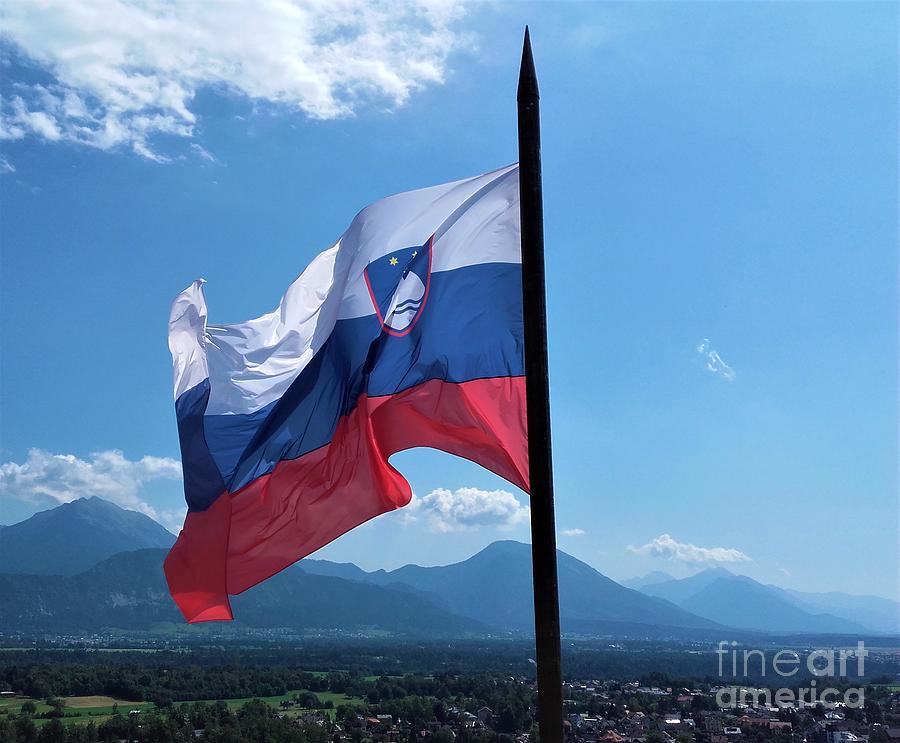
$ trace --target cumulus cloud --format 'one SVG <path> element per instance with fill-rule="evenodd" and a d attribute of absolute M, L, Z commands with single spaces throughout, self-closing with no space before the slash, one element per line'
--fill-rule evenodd
<path fill-rule="evenodd" d="M 54 506 L 83 497 L 98 496 L 123 507 L 144 513 L 177 533 L 185 512 L 159 511 L 141 499 L 141 489 L 146 483 L 161 479 L 179 480 L 183 476 L 180 462 L 171 458 L 146 456 L 138 460 L 128 460 L 121 451 L 113 450 L 91 454 L 87 460 L 68 454 L 55 454 L 39 449 L 31 449 L 23 463 L 11 462 L 0 464 L 0 498 L 21 500 L 41 506 Z"/>
<path fill-rule="evenodd" d="M 723 360 L 718 352 L 712 348 L 711 343 L 709 339 L 703 339 L 696 347 L 696 351 L 705 367 L 710 372 L 728 381 L 733 381 L 736 375 L 735 371 Z"/>
<path fill-rule="evenodd" d="M 648 543 L 639 547 L 629 546 L 627 550 L 638 555 L 664 558 L 673 561 L 691 564 L 718 563 L 731 563 L 752 561 L 750 557 L 737 549 L 721 547 L 706 548 L 687 543 L 680 543 L 668 534 L 663 534 Z"/>
<path fill-rule="evenodd" d="M 125 146 L 152 160 L 168 160 L 150 144 L 155 135 L 193 136 L 198 119 L 192 104 L 199 89 L 208 88 L 233 92 L 257 103 L 270 103 L 297 110 L 316 120 L 351 116 L 360 104 L 371 100 L 390 107 L 402 105 L 416 89 L 443 82 L 448 55 L 464 43 L 453 27 L 464 8 L 451 0 L 262 0 L 250 3 L 185 0 L 148 0 L 138 3 L 122 0 L 42 0 L 11 0 L 0 5 L 0 24 L 4 40 L 29 61 L 47 71 L 53 80 L 45 84 L 17 85 L 0 105 L 0 138 L 17 139 L 32 135 L 49 141 L 72 141 L 106 150 Z"/>
<path fill-rule="evenodd" d="M 453 491 L 442 488 L 435 489 L 423 497 L 414 499 L 406 509 L 406 517 L 408 521 L 423 521 L 432 531 L 445 532 L 474 530 L 480 527 L 494 527 L 504 529 L 510 529 L 529 518 L 529 507 L 521 505 L 513 494 L 503 490 L 486 491 L 475 488 L 464 487 Z"/>
<path fill-rule="evenodd" d="M 562 530 L 561 535 L 568 537 L 579 537 L 585 535 L 586 532 L 582 529 L 578 528 L 571 528 Z"/>

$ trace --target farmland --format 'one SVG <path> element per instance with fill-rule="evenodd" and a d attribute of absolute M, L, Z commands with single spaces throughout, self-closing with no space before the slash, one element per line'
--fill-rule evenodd
<path fill-rule="evenodd" d="M 94 723 L 99 724 L 115 714 L 138 714 L 157 709 L 157 705 L 151 702 L 138 702 L 101 695 L 61 697 L 53 700 L 38 699 L 24 696 L 18 696 L 0 699 L 0 715 L 16 716 L 20 714 L 24 705 L 28 709 L 31 703 L 34 707 L 33 713 L 35 723 L 40 726 L 58 717 L 65 725 Z M 364 709 L 367 705 L 362 698 L 331 692 L 312 692 L 300 689 L 283 694 L 258 698 L 268 705 L 283 712 L 286 717 L 295 717 L 315 709 L 322 709 L 329 718 L 334 718 L 336 708 L 341 705 L 349 705 Z M 298 696 L 315 694 L 319 707 L 305 707 L 290 703 Z M 223 700 L 230 711 L 236 712 L 254 698 L 254 696 Z M 221 700 L 209 699 L 200 702 L 214 703 Z"/>
<path fill-rule="evenodd" d="M 35 723 L 39 726 L 54 718 L 47 715 L 59 709 L 62 715 L 61 719 L 64 724 L 86 723 L 92 721 L 99 724 L 117 712 L 126 713 L 136 710 L 143 712 L 155 708 L 154 704 L 147 702 L 134 702 L 101 695 L 77 696 L 59 698 L 57 705 L 48 704 L 46 700 L 18 696 L 16 697 L 0 699 L 0 715 L 17 715 L 21 713 L 23 705 L 34 704 Z"/>

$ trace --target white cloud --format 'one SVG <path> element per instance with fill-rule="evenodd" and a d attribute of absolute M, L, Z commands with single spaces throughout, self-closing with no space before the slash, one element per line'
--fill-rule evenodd
<path fill-rule="evenodd" d="M 750 557 L 737 549 L 721 547 L 706 548 L 687 543 L 678 542 L 668 534 L 663 534 L 648 543 L 639 547 L 629 546 L 627 550 L 638 555 L 664 558 L 674 561 L 692 564 L 715 563 L 731 563 L 752 561 Z"/>
<path fill-rule="evenodd" d="M 121 0 L 11 0 L 0 5 L 0 22 L 5 40 L 54 77 L 49 85 L 15 85 L 11 98 L 0 103 L 0 139 L 20 139 L 26 136 L 77 142 L 106 150 L 124 146 L 147 158 L 162 161 L 170 159 L 152 148 L 150 139 L 159 134 L 192 137 L 197 120 L 192 101 L 202 87 L 228 91 L 258 102 L 268 102 L 301 111 L 313 119 L 328 119 L 349 116 L 365 101 L 379 101 L 390 106 L 401 106 L 416 89 L 443 82 L 448 55 L 464 43 L 452 26 L 464 8 L 451 0 L 258 0 L 254 2 L 198 2 L 194 0 L 148 0 L 138 3 Z"/>
<path fill-rule="evenodd" d="M 728 381 L 733 381 L 736 375 L 735 371 L 724 361 L 716 350 L 711 347 L 711 343 L 709 339 L 704 339 L 696 346 L 696 351 L 700 357 L 706 369 L 710 372 Z"/>
<path fill-rule="evenodd" d="M 520 504 L 513 494 L 503 490 L 487 491 L 474 488 L 465 487 L 452 491 L 442 488 L 435 489 L 422 498 L 415 498 L 405 510 L 407 521 L 423 520 L 433 531 L 446 532 L 478 529 L 483 526 L 509 529 L 528 519 L 530 511 L 528 507 Z"/>
<path fill-rule="evenodd" d="M 202 159 L 212 163 L 216 163 L 217 161 L 216 157 L 202 146 L 196 143 L 192 143 L 190 146 L 191 150 Z"/>
<path fill-rule="evenodd" d="M 0 154 L 0 175 L 13 173 L 16 172 L 16 167 L 5 157 Z"/>
<path fill-rule="evenodd" d="M 586 532 L 582 529 L 578 528 L 571 528 L 562 530 L 561 535 L 568 537 L 579 537 L 585 535 Z"/>
<path fill-rule="evenodd" d="M 145 456 L 138 460 L 127 460 L 121 451 L 111 450 L 91 454 L 87 461 L 70 454 L 55 454 L 39 449 L 30 449 L 24 463 L 8 462 L 0 464 L 0 498 L 20 500 L 42 506 L 62 504 L 82 497 L 98 496 L 123 507 L 144 513 L 177 533 L 183 520 L 184 512 L 159 511 L 140 498 L 142 486 L 151 481 L 161 479 L 181 480 L 182 474 L 180 462 L 170 458 Z"/>

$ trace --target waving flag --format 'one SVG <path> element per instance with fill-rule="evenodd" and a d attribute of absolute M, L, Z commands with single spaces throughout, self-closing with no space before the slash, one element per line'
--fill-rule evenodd
<path fill-rule="evenodd" d="M 518 167 L 512 166 L 474 178 L 389 197 L 362 210 L 334 246 L 319 255 L 288 289 L 276 311 L 240 324 L 209 325 L 201 279 L 175 298 L 169 324 L 169 343 L 174 362 L 175 395 L 188 513 L 183 528 L 164 565 L 170 591 L 188 622 L 233 618 L 227 596 L 239 594 L 371 518 L 406 505 L 412 496 L 409 484 L 387 461 L 392 454 L 412 447 L 432 447 L 472 460 L 526 490 L 528 482 L 520 245 Z"/>

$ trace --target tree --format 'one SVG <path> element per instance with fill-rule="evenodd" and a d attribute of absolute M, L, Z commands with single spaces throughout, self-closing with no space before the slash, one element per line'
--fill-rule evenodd
<path fill-rule="evenodd" d="M 15 728 L 16 740 L 20 743 L 31 743 L 36 740 L 37 736 L 36 728 L 30 716 L 20 717 L 15 720 Z"/>
<path fill-rule="evenodd" d="M 36 705 L 33 700 L 29 699 L 24 702 L 21 707 L 20 712 L 23 714 L 32 715 L 36 713 Z"/>
<path fill-rule="evenodd" d="M 65 700 L 57 697 L 50 697 L 45 702 L 54 709 L 44 715 L 45 717 L 49 716 L 58 718 L 64 716 Z"/>
<path fill-rule="evenodd" d="M 294 700 L 300 707 L 308 709 L 318 709 L 322 707 L 319 698 L 314 693 L 307 691 L 302 691 L 294 695 Z"/>
<path fill-rule="evenodd" d="M 434 732 L 431 737 L 432 743 L 454 743 L 455 737 L 452 732 L 452 731 L 447 728 L 440 728 Z"/>
<path fill-rule="evenodd" d="M 39 743 L 65 743 L 66 739 L 66 730 L 62 723 L 59 719 L 53 719 L 43 726 L 40 731 L 38 737 Z"/>
<path fill-rule="evenodd" d="M 437 700 L 432 706 L 432 713 L 435 719 L 441 723 L 445 722 L 446 718 L 446 708 L 442 700 Z"/>

